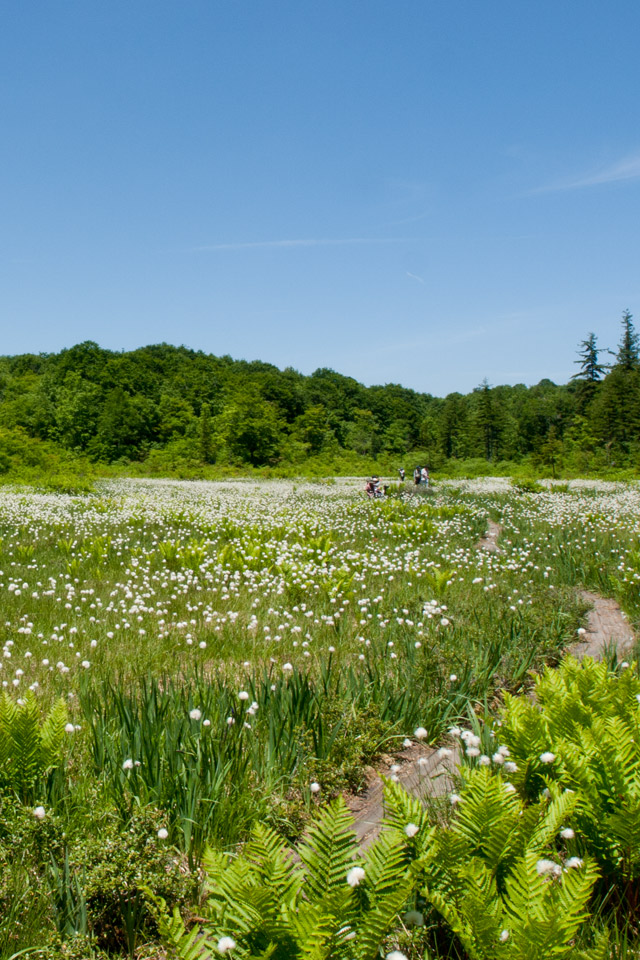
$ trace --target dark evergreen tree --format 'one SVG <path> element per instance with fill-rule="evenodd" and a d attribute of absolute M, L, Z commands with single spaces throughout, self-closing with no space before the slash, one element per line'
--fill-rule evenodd
<path fill-rule="evenodd" d="M 632 321 L 632 314 L 626 309 L 622 317 L 622 323 L 623 331 L 621 340 L 618 349 L 616 365 L 626 371 L 631 371 L 640 369 L 639 347 L 639 338 Z"/>
<path fill-rule="evenodd" d="M 572 376 L 570 380 L 578 380 L 594 384 L 600 381 L 605 371 L 605 367 L 599 363 L 599 351 L 597 347 L 597 338 L 594 333 L 590 333 L 586 340 L 582 341 L 580 345 L 582 349 L 578 351 L 579 359 L 573 362 L 580 365 L 580 371 Z"/>
<path fill-rule="evenodd" d="M 595 394 L 605 372 L 605 367 L 599 363 L 599 353 L 596 336 L 593 332 L 580 344 L 581 348 L 578 352 L 579 359 L 573 362 L 580 365 L 580 370 L 572 376 L 571 380 L 576 382 L 576 392 L 577 408 L 580 415 L 584 415 Z"/>

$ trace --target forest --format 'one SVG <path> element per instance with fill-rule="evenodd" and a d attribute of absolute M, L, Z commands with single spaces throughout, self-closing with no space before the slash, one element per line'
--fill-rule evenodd
<path fill-rule="evenodd" d="M 234 360 L 164 343 L 116 353 L 89 340 L 59 352 L 0 357 L 0 473 L 7 479 L 35 474 L 115 472 L 190 477 L 259 471 L 267 475 L 313 475 L 390 472 L 422 462 L 444 475 L 529 473 L 559 476 L 634 473 L 640 464 L 640 372 L 639 339 L 630 312 L 623 312 L 618 350 L 600 350 L 593 332 L 577 347 L 576 374 L 563 386 L 544 378 L 536 385 L 491 386 L 486 379 L 467 395 L 456 392 L 440 398 L 395 384 L 368 387 L 332 369 L 318 369 L 309 376 L 259 361 Z"/>

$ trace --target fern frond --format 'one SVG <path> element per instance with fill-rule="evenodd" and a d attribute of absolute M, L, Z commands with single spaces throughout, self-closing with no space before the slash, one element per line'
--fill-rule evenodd
<path fill-rule="evenodd" d="M 367 885 L 367 889 L 371 897 L 376 898 L 394 888 L 407 871 L 408 863 L 406 856 L 406 837 L 395 830 L 385 830 L 367 852 L 364 866 Z"/>
<path fill-rule="evenodd" d="M 304 887 L 306 895 L 311 899 L 319 899 L 325 894 L 345 884 L 347 873 L 353 865 L 353 859 L 357 852 L 356 834 L 352 829 L 353 819 L 343 799 L 339 798 L 327 806 L 308 830 L 303 841 L 297 848 L 301 860 L 307 869 Z"/>
<path fill-rule="evenodd" d="M 408 824 L 412 823 L 419 827 L 420 832 L 429 825 L 428 811 L 419 798 L 409 793 L 401 784 L 385 778 L 384 783 L 384 805 L 385 815 L 383 823 L 398 830 L 403 830 Z"/>
<path fill-rule="evenodd" d="M 397 917 L 403 910 L 412 892 L 413 885 L 412 878 L 408 877 L 403 880 L 399 880 L 394 888 L 390 889 L 380 897 L 376 898 L 372 906 L 359 925 L 357 935 L 357 957 L 366 960 L 375 957 L 382 943 L 394 927 Z"/>

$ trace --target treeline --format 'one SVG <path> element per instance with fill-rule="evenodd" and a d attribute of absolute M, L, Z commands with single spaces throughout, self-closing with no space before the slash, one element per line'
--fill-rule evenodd
<path fill-rule="evenodd" d="M 633 468 L 640 466 L 640 365 L 637 334 L 630 313 L 623 315 L 621 340 L 616 353 L 607 352 L 608 364 L 602 362 L 594 333 L 579 346 L 577 374 L 564 386 L 545 379 L 536 385 L 491 386 L 485 381 L 468 395 L 453 393 L 442 399 L 394 384 L 369 387 L 329 369 L 319 369 L 309 376 L 261 362 L 244 362 L 162 344 L 119 353 L 105 350 L 90 340 L 56 354 L 28 354 L 0 358 L 0 472 L 47 457 L 84 459 L 94 464 L 122 464 L 153 473 L 173 473 L 213 464 L 223 467 L 285 468 L 341 472 L 365 463 L 412 468 L 414 459 L 437 469 L 472 460 L 489 471 L 507 463 L 524 463 L 554 472 Z"/>

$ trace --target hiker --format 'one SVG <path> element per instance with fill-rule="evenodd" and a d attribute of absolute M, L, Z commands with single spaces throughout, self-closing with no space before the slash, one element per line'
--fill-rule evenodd
<path fill-rule="evenodd" d="M 405 472 L 404 468 L 401 467 L 399 470 L 399 474 L 401 482 L 405 482 Z"/>
<path fill-rule="evenodd" d="M 421 483 L 421 470 L 418 465 L 414 470 L 413 475 L 414 485 L 417 486 Z"/>
<path fill-rule="evenodd" d="M 421 474 L 421 479 L 424 486 L 427 487 L 429 486 L 429 473 L 426 466 L 422 467 Z"/>

